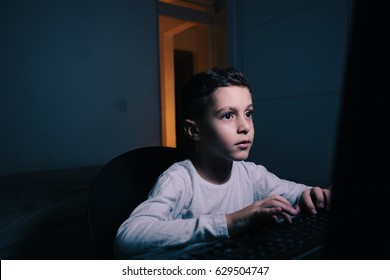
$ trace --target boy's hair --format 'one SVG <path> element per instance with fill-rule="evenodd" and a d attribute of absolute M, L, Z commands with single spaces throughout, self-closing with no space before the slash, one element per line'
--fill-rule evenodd
<path fill-rule="evenodd" d="M 200 120 L 203 116 L 205 110 L 211 100 L 212 93 L 217 89 L 221 87 L 228 87 L 233 86 L 246 87 L 251 92 L 250 86 L 247 80 L 239 70 L 233 67 L 221 68 L 215 67 L 208 70 L 193 75 L 186 83 L 182 89 L 180 98 L 181 100 L 182 119 Z"/>

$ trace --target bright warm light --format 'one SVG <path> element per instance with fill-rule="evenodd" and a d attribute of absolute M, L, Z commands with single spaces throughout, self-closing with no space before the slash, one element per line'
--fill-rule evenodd
<path fill-rule="evenodd" d="M 211 66 L 210 31 L 210 27 L 204 24 L 192 22 L 166 16 L 160 15 L 159 20 L 160 61 L 160 92 L 161 96 L 162 146 L 177 147 L 176 122 L 175 93 L 175 88 L 174 49 L 181 50 L 190 52 L 194 54 L 194 72 L 206 69 Z"/>

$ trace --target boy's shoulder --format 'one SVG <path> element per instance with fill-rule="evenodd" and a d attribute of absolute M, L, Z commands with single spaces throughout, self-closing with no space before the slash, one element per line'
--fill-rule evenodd
<path fill-rule="evenodd" d="M 189 169 L 191 169 L 192 164 L 191 160 L 187 159 L 173 163 L 170 167 L 169 165 L 168 169 L 163 173 L 178 172 L 188 172 Z"/>
<path fill-rule="evenodd" d="M 153 196 L 161 192 L 172 193 L 185 193 L 189 192 L 186 189 L 190 186 L 191 178 L 191 164 L 190 160 L 185 160 L 174 163 L 169 167 L 162 173 L 161 173 L 156 182 L 151 192 Z"/>
<path fill-rule="evenodd" d="M 160 179 L 163 177 L 168 177 L 172 178 L 181 179 L 188 178 L 192 172 L 192 162 L 188 159 L 187 159 L 174 163 L 170 166 L 160 175 Z"/>

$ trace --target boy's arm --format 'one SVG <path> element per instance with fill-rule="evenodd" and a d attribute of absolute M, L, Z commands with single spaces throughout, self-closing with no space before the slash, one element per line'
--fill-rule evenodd
<path fill-rule="evenodd" d="M 126 221 L 125 220 L 118 230 L 115 242 L 115 250 L 118 258 L 125 258 L 142 254 L 148 251 L 162 247 L 184 245 L 188 245 L 197 242 L 205 241 L 214 238 L 228 236 L 225 215 L 221 213 L 210 215 L 204 215 L 197 218 L 187 219 L 182 219 L 182 213 L 187 208 L 191 195 L 186 187 L 185 182 L 179 182 L 168 177 L 162 182 L 163 186 L 154 191 L 149 199 L 142 203 L 137 207 Z"/>

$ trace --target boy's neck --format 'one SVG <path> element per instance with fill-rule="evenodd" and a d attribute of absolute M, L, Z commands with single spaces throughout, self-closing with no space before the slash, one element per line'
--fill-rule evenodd
<path fill-rule="evenodd" d="M 229 180 L 231 175 L 232 167 L 233 162 L 229 160 L 213 158 L 208 157 L 206 158 L 199 156 L 193 159 L 192 161 L 197 171 L 202 178 L 207 181 L 214 184 L 221 184 L 225 183 Z"/>

